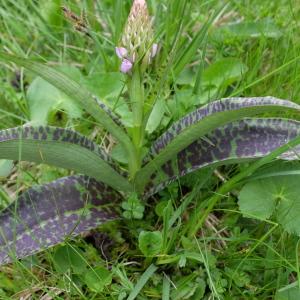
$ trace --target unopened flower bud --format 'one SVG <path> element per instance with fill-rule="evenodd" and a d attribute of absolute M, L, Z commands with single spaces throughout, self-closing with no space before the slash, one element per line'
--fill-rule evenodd
<path fill-rule="evenodd" d="M 156 55 L 158 50 L 158 44 L 154 43 L 152 46 L 151 56 L 153 59 Z"/>
<path fill-rule="evenodd" d="M 127 49 L 126 49 L 123 47 L 117 47 L 115 48 L 117 56 L 121 59 L 122 59 L 126 57 L 128 52 Z"/>

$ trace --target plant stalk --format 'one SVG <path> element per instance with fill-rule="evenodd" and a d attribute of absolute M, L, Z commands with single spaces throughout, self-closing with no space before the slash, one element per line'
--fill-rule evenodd
<path fill-rule="evenodd" d="M 140 72 L 139 66 L 136 66 L 133 71 L 132 77 L 129 83 L 129 87 L 130 95 L 131 105 L 133 116 L 133 127 L 131 131 L 132 138 L 132 142 L 135 149 L 135 153 L 136 157 L 132 170 L 130 170 L 130 178 L 133 179 L 138 171 L 139 171 L 141 167 L 142 153 L 142 149 L 144 137 L 143 118 L 144 116 L 144 89 Z"/>

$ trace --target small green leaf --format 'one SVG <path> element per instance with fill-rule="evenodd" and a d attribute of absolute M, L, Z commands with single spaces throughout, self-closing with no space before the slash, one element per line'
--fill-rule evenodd
<path fill-rule="evenodd" d="M 144 206 L 141 202 L 136 193 L 132 193 L 128 198 L 127 201 L 122 202 L 122 207 L 125 211 L 123 212 L 123 216 L 127 219 L 142 219 L 145 207 Z"/>
<path fill-rule="evenodd" d="M 185 115 L 192 108 L 198 103 L 201 102 L 201 101 L 197 95 L 193 94 L 193 92 L 192 88 L 188 88 L 190 89 L 186 89 L 178 90 L 175 95 L 166 102 L 167 104 L 167 109 L 171 114 L 173 119 L 176 120 Z"/>
<path fill-rule="evenodd" d="M 14 164 L 12 160 L 6 160 L 2 159 L 4 160 L 0 160 L 0 179 L 9 176 L 12 171 L 12 170 L 14 166 Z"/>
<path fill-rule="evenodd" d="M 162 240 L 162 235 L 160 231 L 148 232 L 150 231 L 142 231 L 139 236 L 139 247 L 142 253 L 146 256 L 154 256 L 159 254 L 162 246 L 163 238 Z"/>
<path fill-rule="evenodd" d="M 241 271 L 237 272 L 234 270 L 227 267 L 225 267 L 225 271 L 228 277 L 229 276 L 239 288 L 248 287 L 251 281 L 250 276 L 245 272 Z"/>
<path fill-rule="evenodd" d="M 199 278 L 198 277 L 197 282 L 198 286 L 194 294 L 192 299 L 194 300 L 198 299 L 197 300 L 203 299 L 203 298 L 205 294 L 206 287 L 206 283 L 203 279 Z"/>
<path fill-rule="evenodd" d="M 96 292 L 102 292 L 105 286 L 111 284 L 112 280 L 112 274 L 106 269 L 104 267 L 98 266 L 98 267 L 88 270 L 84 275 L 83 281 L 88 287 L 90 289 Z"/>
<path fill-rule="evenodd" d="M 53 256 L 53 260 L 56 270 L 61 273 L 64 273 L 70 270 L 77 274 L 81 274 L 86 271 L 87 265 L 86 261 L 85 263 L 83 252 L 78 248 L 79 247 L 66 245 L 67 246 L 62 246 L 58 248 L 55 252 Z"/>
<path fill-rule="evenodd" d="M 169 202 L 168 200 L 163 200 L 165 201 L 161 201 L 156 205 L 155 209 L 155 213 L 160 217 L 163 217 L 164 213 L 164 209 L 168 206 Z"/>
<path fill-rule="evenodd" d="M 192 68 L 191 67 L 187 67 L 183 69 L 183 70 L 176 79 L 176 84 L 181 85 L 189 85 L 193 86 L 193 85 L 195 81 L 196 74 L 194 73 Z"/>

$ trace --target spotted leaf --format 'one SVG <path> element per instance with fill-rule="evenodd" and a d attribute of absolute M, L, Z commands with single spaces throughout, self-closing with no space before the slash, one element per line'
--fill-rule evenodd
<path fill-rule="evenodd" d="M 110 220 L 118 219 L 118 216 L 114 208 L 116 204 L 121 198 L 120 194 L 111 188 L 104 184 L 86 176 L 79 175 L 62 178 L 46 185 L 33 187 L 24 193 L 13 203 L 0 213 L 0 264 L 4 264 L 12 261 L 15 259 L 22 258 L 40 251 L 98 226 Z"/>
<path fill-rule="evenodd" d="M 246 119 L 230 123 L 215 130 L 203 137 L 195 141 L 187 147 L 178 153 L 176 159 L 171 160 L 164 164 L 162 168 L 153 175 L 151 180 L 146 189 L 146 195 L 148 196 L 160 190 L 178 178 L 198 169 L 208 166 L 230 163 L 236 163 L 264 157 L 274 150 L 300 135 L 300 122 L 284 119 L 271 118 L 267 119 L 256 119 Z M 280 158 L 290 160 L 300 159 L 300 146 L 283 154 Z"/>
<path fill-rule="evenodd" d="M 107 153 L 104 152 L 99 146 L 80 134 L 74 131 L 61 128 L 37 126 L 39 127 L 25 126 L 0 131 L 0 159 L 23 160 L 39 163 L 43 163 L 77 171 L 78 172 L 95 178 L 111 186 L 125 191 L 131 189 L 126 179 L 117 172 L 118 168 L 112 161 Z"/>
<path fill-rule="evenodd" d="M 136 185 L 142 190 L 153 173 L 160 167 L 175 157 L 181 151 L 210 132 L 230 122 L 249 117 L 266 113 L 270 114 L 276 112 L 300 112 L 300 106 L 292 102 L 271 97 L 260 97 L 256 98 L 231 98 L 219 100 L 204 106 L 189 114 L 174 124 L 153 144 L 149 161 L 144 166 L 138 174 Z"/>

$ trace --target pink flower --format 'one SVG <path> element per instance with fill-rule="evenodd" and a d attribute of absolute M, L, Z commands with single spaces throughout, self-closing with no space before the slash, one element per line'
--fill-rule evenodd
<path fill-rule="evenodd" d="M 126 48 L 122 47 L 117 47 L 115 48 L 116 54 L 120 59 L 126 58 L 125 57 L 127 56 L 128 52 Z"/>
<path fill-rule="evenodd" d="M 131 68 L 132 70 L 133 65 L 131 61 L 125 58 L 122 61 L 121 68 L 120 68 L 122 73 L 126 73 L 130 72 Z"/>

